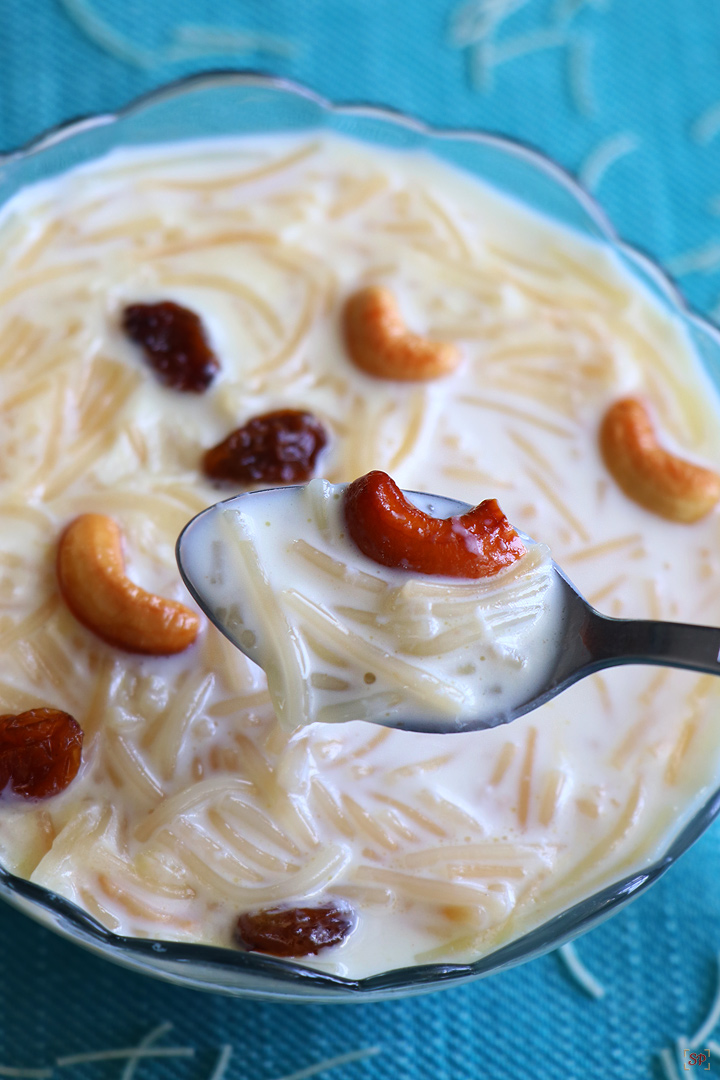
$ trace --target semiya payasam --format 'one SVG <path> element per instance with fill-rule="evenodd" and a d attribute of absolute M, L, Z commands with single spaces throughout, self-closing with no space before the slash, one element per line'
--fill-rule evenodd
<path fill-rule="evenodd" d="M 174 541 L 191 516 L 242 488 L 204 475 L 204 455 L 254 419 L 286 408 L 310 414 L 329 436 L 313 471 L 335 485 L 383 469 L 405 490 L 437 491 L 472 504 L 494 496 L 513 525 L 547 545 L 586 597 L 612 615 L 713 623 L 720 618 L 717 516 L 682 525 L 651 513 L 624 494 L 601 460 L 597 430 L 612 403 L 630 397 L 647 402 L 664 449 L 711 469 L 720 462 L 720 406 L 680 324 L 627 275 L 612 254 L 422 153 L 400 154 L 318 133 L 126 150 L 25 191 L 0 216 L 0 515 L 0 714 L 49 708 L 70 714 L 84 731 L 82 767 L 65 790 L 39 803 L 4 793 L 0 805 L 0 860 L 6 868 L 73 900 L 111 930 L 130 935 L 233 945 L 240 916 L 266 911 L 351 910 L 353 932 L 303 962 L 352 978 L 411 963 L 474 961 L 660 855 L 720 781 L 720 687 L 713 677 L 655 669 L 617 669 L 590 678 L 506 729 L 440 736 L 391 731 L 359 721 L 286 730 L 276 719 L 262 672 L 203 621 L 193 645 L 174 655 L 137 655 L 106 643 L 74 617 L 60 594 L 54 562 L 62 530 L 83 514 L 105 515 L 121 530 L 127 580 L 149 594 L 190 607 L 175 564 Z M 344 305 L 365 287 L 388 290 L 407 333 L 452 347 L 458 365 L 430 380 L 389 378 L 363 371 L 345 348 Z M 139 344 L 123 330 L 123 311 L 172 303 L 196 315 L 217 367 L 202 394 L 164 385 Z M 316 628 L 313 641 L 319 671 L 342 670 L 343 652 Z M 322 574 L 324 553 L 304 552 Z M 425 658 L 407 660 L 422 674 Z"/>
<path fill-rule="evenodd" d="M 278 719 L 291 730 L 312 722 L 379 721 L 387 725 L 418 730 L 458 729 L 464 721 L 498 723 L 517 706 L 543 691 L 555 666 L 565 600 L 547 548 L 536 543 L 525 546 L 494 500 L 487 500 L 463 516 L 434 517 L 421 508 L 435 497 L 415 495 L 415 503 L 409 502 L 387 474 L 375 471 L 347 485 L 333 485 L 319 478 L 301 487 L 269 489 L 223 502 L 192 521 L 179 542 L 179 561 L 204 609 L 267 675 L 269 692 Z"/>

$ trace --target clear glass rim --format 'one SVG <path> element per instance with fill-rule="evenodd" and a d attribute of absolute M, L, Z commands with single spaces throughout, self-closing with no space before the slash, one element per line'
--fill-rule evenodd
<path fill-rule="evenodd" d="M 576 904 L 523 936 L 470 964 L 438 963 L 403 967 L 358 980 L 337 976 L 294 962 L 214 946 L 122 936 L 110 931 L 71 901 L 0 868 L 0 897 L 42 921 L 41 910 L 53 917 L 52 927 L 73 941 L 138 970 L 190 986 L 244 995 L 254 993 L 247 984 L 200 978 L 198 970 L 261 976 L 257 997 L 299 1000 L 306 990 L 308 1001 L 340 1001 L 378 999 L 445 987 L 518 964 L 551 949 L 601 921 L 652 885 L 699 837 L 720 813 L 719 788 L 679 833 L 661 857 L 642 870 L 629 875 Z M 607 243 L 650 278 L 684 321 L 712 339 L 720 351 L 720 329 L 691 309 L 670 276 L 648 255 L 621 240 L 599 203 L 567 170 L 524 141 L 491 133 L 460 129 L 438 129 L 393 109 L 365 104 L 336 105 L 293 81 L 248 70 L 220 69 L 190 75 L 143 94 L 119 110 L 69 120 L 47 130 L 15 150 L 0 156 L 0 169 L 88 131 L 126 119 L 161 102 L 196 90 L 228 85 L 268 88 L 306 99 L 324 112 L 350 117 L 378 118 L 434 140 L 465 140 L 492 146 L 534 166 L 569 191 L 596 225 Z"/>

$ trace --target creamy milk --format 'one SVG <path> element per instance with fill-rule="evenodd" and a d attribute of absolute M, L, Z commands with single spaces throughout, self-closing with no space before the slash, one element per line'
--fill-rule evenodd
<path fill-rule="evenodd" d="M 113 650 L 76 622 L 59 596 L 54 569 L 58 535 L 75 516 L 89 511 L 113 516 L 123 531 L 128 576 L 154 593 L 189 602 L 174 561 L 174 541 L 191 516 L 238 490 L 211 484 L 199 469 L 203 453 L 253 416 L 284 406 L 312 411 L 331 435 L 317 474 L 338 485 L 378 467 L 402 486 L 475 503 L 494 496 L 514 526 L 546 546 L 590 601 L 611 615 L 714 623 L 720 619 L 718 516 L 683 526 L 654 517 L 621 494 L 600 461 L 596 433 L 605 408 L 621 394 L 638 394 L 650 403 L 665 446 L 716 467 L 720 462 L 720 408 L 682 328 L 627 276 L 612 255 L 424 154 L 403 154 L 320 135 L 202 143 L 126 151 L 27 191 L 6 206 L 0 218 L 0 647 L 0 711 L 13 713 L 41 705 L 68 710 L 86 731 L 83 768 L 65 793 L 41 803 L 0 799 L 0 859 L 6 868 L 69 898 L 117 933 L 228 945 L 240 911 L 337 897 L 357 910 L 358 926 L 345 943 L 307 962 L 355 978 L 411 963 L 473 961 L 657 857 L 716 787 L 720 778 L 719 682 L 709 676 L 647 668 L 616 669 L 591 678 L 507 727 L 445 736 L 393 731 L 360 721 L 287 730 L 275 718 L 262 672 L 208 624 L 193 647 L 175 657 L 139 657 Z M 463 360 L 455 373 L 432 383 L 399 383 L 366 377 L 348 359 L 339 326 L 344 299 L 367 283 L 391 288 L 412 331 L 458 345 Z M 163 300 L 184 304 L 201 316 L 222 370 L 205 395 L 181 394 L 161 385 L 119 328 L 124 305 Z M 344 660 L 321 642 L 326 664 Z"/>
<path fill-rule="evenodd" d="M 221 505 L 201 517 L 189 529 L 182 542 L 182 566 L 206 610 L 228 631 L 228 636 L 265 671 L 276 716 L 291 729 L 312 722 L 378 721 L 392 727 L 452 731 L 468 721 L 491 727 L 548 686 L 560 644 L 564 607 L 563 589 L 546 547 L 532 543 L 517 563 L 493 576 L 470 582 L 439 576 L 425 577 L 378 564 L 359 551 L 347 533 L 343 510 L 345 487 L 316 478 L 303 487 L 271 490 Z M 432 500 L 414 496 L 413 503 L 432 513 Z M 318 634 L 334 654 L 316 651 Z"/>

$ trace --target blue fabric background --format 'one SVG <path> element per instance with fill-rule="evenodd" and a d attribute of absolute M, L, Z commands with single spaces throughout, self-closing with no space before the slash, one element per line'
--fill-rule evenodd
<path fill-rule="evenodd" d="M 696 119 L 720 97 L 720 1 L 703 0 L 529 0 L 495 35 L 501 44 L 554 24 L 562 10 L 575 12 L 566 29 L 573 46 L 554 46 L 507 62 L 496 70 L 491 89 L 473 89 L 468 74 L 468 52 L 450 46 L 446 29 L 458 0 L 127 0 L 93 0 L 93 11 L 153 56 L 146 67 L 110 55 L 78 28 L 66 9 L 79 0 L 0 0 L 0 147 L 11 149 L 47 127 L 79 114 L 114 109 L 149 88 L 192 71 L 221 66 L 244 66 L 288 76 L 337 101 L 366 101 L 390 105 L 438 125 L 485 128 L 524 139 L 576 172 L 604 139 L 626 132 L 637 138 L 637 149 L 612 165 L 598 186 L 597 195 L 622 235 L 662 261 L 720 239 L 720 220 L 707 206 L 720 191 L 720 136 L 702 145 L 690 136 Z M 122 971 L 69 945 L 8 908 L 0 909 L 0 1076 L 4 1066 L 46 1067 L 63 1054 L 135 1044 L 153 1026 L 167 1019 L 176 1027 L 163 1043 L 196 1047 L 194 1058 L 141 1063 L 140 1080 L 207 1080 L 222 1044 L 233 1044 L 228 1080 L 273 1080 L 332 1055 L 380 1043 L 382 1055 L 327 1073 L 341 1080 L 467 1080 L 661 1077 L 658 1050 L 699 1025 L 714 994 L 720 935 L 720 821 L 649 894 L 577 944 L 582 958 L 609 991 L 603 1001 L 592 1001 L 574 986 L 554 955 L 480 983 L 424 998 L 369 1006 L 290 1006 L 251 1003 L 183 990 Z M 289 57 L 242 50 L 169 63 L 161 55 L 181 23 L 272 33 L 294 45 Z M 694 306 L 710 312 L 720 300 L 720 265 L 684 278 L 681 285 Z M 588 115 L 573 92 L 572 48 L 590 49 Z M 102 1080 L 121 1076 L 122 1062 L 58 1069 L 54 1075 Z"/>

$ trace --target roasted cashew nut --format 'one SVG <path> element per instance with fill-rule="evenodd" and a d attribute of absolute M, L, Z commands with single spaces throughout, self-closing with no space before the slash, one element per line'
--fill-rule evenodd
<path fill-rule="evenodd" d="M 607 468 L 626 495 L 650 511 L 677 522 L 691 523 L 706 515 L 720 499 L 720 476 L 711 470 L 678 457 L 660 446 L 646 407 L 636 398 L 625 398 L 612 404 L 603 418 L 599 435 L 600 449 Z"/>
<path fill-rule="evenodd" d="M 448 374 L 457 367 L 460 357 L 457 348 L 453 344 L 430 341 L 407 330 L 394 296 L 389 290 L 375 285 L 361 289 L 352 295 L 346 303 L 344 311 L 344 332 L 347 349 L 353 361 L 360 369 L 373 376 L 389 379 L 410 381 L 432 379 Z"/>
<path fill-rule="evenodd" d="M 165 655 L 181 652 L 195 640 L 200 626 L 199 616 L 181 604 L 147 592 L 132 582 L 125 574 L 121 532 L 117 524 L 106 515 L 86 514 L 75 519 L 66 529 L 60 538 L 57 555 L 57 575 L 61 593 L 69 609 L 80 622 L 108 644 L 130 652 L 154 655 Z"/>

